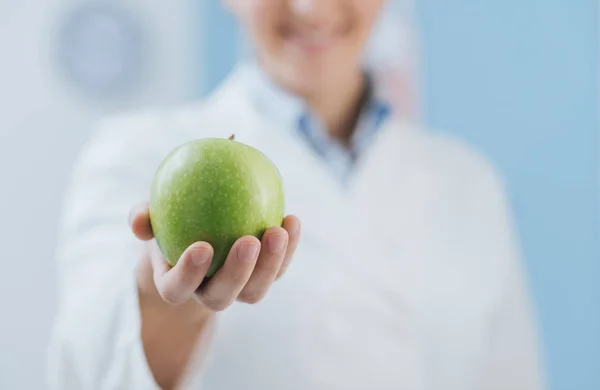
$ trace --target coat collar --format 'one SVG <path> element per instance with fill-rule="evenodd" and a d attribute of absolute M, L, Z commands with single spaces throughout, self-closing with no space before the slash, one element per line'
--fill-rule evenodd
<path fill-rule="evenodd" d="M 312 112 L 303 99 L 289 92 L 274 82 L 256 61 L 249 61 L 240 63 L 240 71 L 243 75 L 256 108 L 265 115 L 285 129 L 299 133 L 303 141 L 317 153 L 323 162 L 333 169 L 342 180 L 346 179 L 351 172 L 355 161 L 367 148 L 375 135 L 390 116 L 392 111 L 391 101 L 384 93 L 380 83 L 375 81 L 374 77 L 368 69 L 365 74 L 368 80 L 368 97 L 362 109 L 351 140 L 351 149 L 346 148 L 330 137 L 325 125 L 316 114 Z"/>

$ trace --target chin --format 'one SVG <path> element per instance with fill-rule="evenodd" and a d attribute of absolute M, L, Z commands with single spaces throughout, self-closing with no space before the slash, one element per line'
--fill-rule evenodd
<path fill-rule="evenodd" d="M 288 73 L 288 77 L 286 77 L 286 83 L 290 89 L 292 89 L 294 93 L 304 96 L 314 95 L 315 94 L 334 85 L 337 78 L 333 76 L 336 75 L 336 71 L 325 68 L 320 68 L 318 69 L 311 69 L 307 71 L 300 71 L 296 70 Z"/>
<path fill-rule="evenodd" d="M 320 80 L 316 79 L 299 78 L 291 80 L 287 83 L 290 90 L 295 94 L 302 97 L 306 97 L 313 96 L 328 87 Z"/>

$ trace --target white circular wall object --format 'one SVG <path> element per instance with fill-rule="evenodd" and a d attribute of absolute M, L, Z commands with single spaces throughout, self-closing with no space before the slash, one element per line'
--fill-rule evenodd
<path fill-rule="evenodd" d="M 130 90 L 139 80 L 143 65 L 142 33 L 140 28 L 132 16 L 117 6 L 108 2 L 94 2 L 82 2 L 67 12 L 60 25 L 57 38 L 57 48 L 58 62 L 62 73 L 69 82 L 86 95 L 97 98 L 109 98 L 121 95 Z"/>

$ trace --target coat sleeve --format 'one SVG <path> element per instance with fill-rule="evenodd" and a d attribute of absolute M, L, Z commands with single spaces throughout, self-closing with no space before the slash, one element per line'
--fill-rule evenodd
<path fill-rule="evenodd" d="M 48 374 L 49 388 L 53 390 L 75 390 L 158 389 L 147 363 L 140 335 L 140 320 L 135 269 L 140 252 L 139 243 L 131 233 L 128 223 L 128 212 L 132 206 L 147 198 L 148 187 L 155 163 L 150 152 L 144 148 L 144 137 L 135 133 L 139 121 L 110 119 L 104 123 L 83 151 L 75 165 L 70 185 L 66 194 L 59 235 L 60 239 L 56 257 L 58 285 L 58 311 L 52 331 L 48 352 Z"/>
<path fill-rule="evenodd" d="M 486 232 L 482 239 L 491 255 L 503 263 L 506 270 L 499 297 L 490 317 L 490 324 L 483 346 L 483 357 L 474 389 L 481 390 L 541 390 L 545 388 L 541 355 L 542 351 L 539 344 L 535 311 L 532 304 L 527 278 L 519 244 L 506 190 L 501 177 L 495 172 L 490 174 L 480 183 L 478 200 L 487 199 L 482 208 L 479 220 L 481 232 Z"/>

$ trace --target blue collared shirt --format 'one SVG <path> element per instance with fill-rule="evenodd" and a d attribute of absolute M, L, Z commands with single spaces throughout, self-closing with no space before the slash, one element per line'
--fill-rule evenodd
<path fill-rule="evenodd" d="M 256 63 L 249 63 L 248 68 L 252 92 L 257 100 L 260 109 L 287 128 L 296 131 L 301 137 L 315 152 L 338 179 L 344 184 L 351 175 L 354 163 L 361 153 L 368 145 L 373 136 L 389 116 L 391 112 L 390 102 L 382 94 L 375 82 L 371 84 L 369 98 L 364 106 L 352 136 L 350 148 L 344 146 L 330 136 L 325 125 L 317 116 L 313 114 L 303 99 L 289 93 L 273 82 Z"/>

